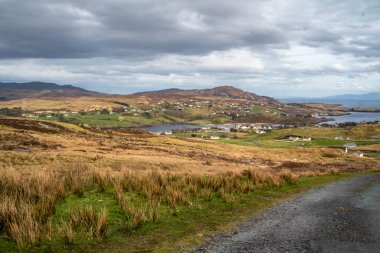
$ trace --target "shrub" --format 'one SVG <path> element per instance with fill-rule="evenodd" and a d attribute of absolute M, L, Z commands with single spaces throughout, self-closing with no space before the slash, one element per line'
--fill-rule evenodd
<path fill-rule="evenodd" d="M 76 210 L 69 210 L 69 221 L 73 228 L 87 232 L 88 236 L 96 239 L 100 242 L 104 237 L 106 232 L 107 224 L 107 216 L 108 214 L 107 209 L 103 208 L 98 212 L 91 206 L 87 207 L 82 207 Z"/>

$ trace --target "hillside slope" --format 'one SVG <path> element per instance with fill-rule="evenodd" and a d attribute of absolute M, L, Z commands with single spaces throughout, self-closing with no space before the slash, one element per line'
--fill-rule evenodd
<path fill-rule="evenodd" d="M 70 85 L 58 85 L 53 83 L 35 82 L 29 82 L 25 83 L 0 83 L 0 100 L 6 101 L 27 98 L 46 98 L 48 97 L 52 98 L 63 97 L 73 98 L 85 96 L 103 96 L 107 94 L 105 94 L 87 90 Z"/>
<path fill-rule="evenodd" d="M 264 96 L 260 96 L 254 93 L 248 92 L 237 88 L 232 86 L 220 86 L 215 88 L 205 89 L 193 89 L 189 90 L 175 89 L 169 89 L 156 91 L 144 92 L 133 94 L 133 96 L 144 96 L 154 100 L 170 99 L 191 98 L 211 98 L 234 99 L 240 99 L 259 102 L 264 103 L 279 103 L 278 101 L 272 98 Z"/>

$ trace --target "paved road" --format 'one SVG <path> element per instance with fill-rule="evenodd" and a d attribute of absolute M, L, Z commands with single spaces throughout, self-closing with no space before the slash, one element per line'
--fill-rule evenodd
<path fill-rule="evenodd" d="M 325 252 L 349 253 L 354 252 L 380 252 L 380 174 L 373 174 L 358 177 L 328 185 L 322 188 L 313 190 L 293 200 L 278 205 L 248 222 L 244 223 L 237 232 L 219 236 L 211 240 L 210 245 L 198 247 L 197 252 Z"/>

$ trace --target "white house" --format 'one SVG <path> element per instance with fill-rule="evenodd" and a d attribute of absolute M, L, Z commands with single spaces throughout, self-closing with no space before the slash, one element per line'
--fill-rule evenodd
<path fill-rule="evenodd" d="M 346 143 L 344 146 L 344 147 L 351 148 L 357 147 L 357 144 L 353 142 L 349 142 L 351 143 Z"/>
<path fill-rule="evenodd" d="M 360 151 L 358 151 L 354 153 L 356 156 L 360 157 L 364 157 L 364 153 Z"/>
<path fill-rule="evenodd" d="M 345 153 L 348 153 L 348 149 L 351 148 L 357 147 L 357 144 L 353 142 L 349 143 L 347 143 L 344 145 L 345 149 Z"/>
<path fill-rule="evenodd" d="M 215 140 L 220 139 L 220 137 L 218 136 L 211 136 L 210 139 Z"/>

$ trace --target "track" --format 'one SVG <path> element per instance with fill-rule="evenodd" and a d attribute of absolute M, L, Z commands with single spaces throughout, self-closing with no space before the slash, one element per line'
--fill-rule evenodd
<path fill-rule="evenodd" d="M 380 174 L 370 174 L 331 184 L 322 188 L 313 190 L 293 200 L 278 205 L 247 222 L 242 225 L 239 231 L 230 234 L 218 236 L 210 241 L 208 245 L 199 247 L 195 252 L 342 252 L 346 253 L 353 252 L 380 252 Z"/>

